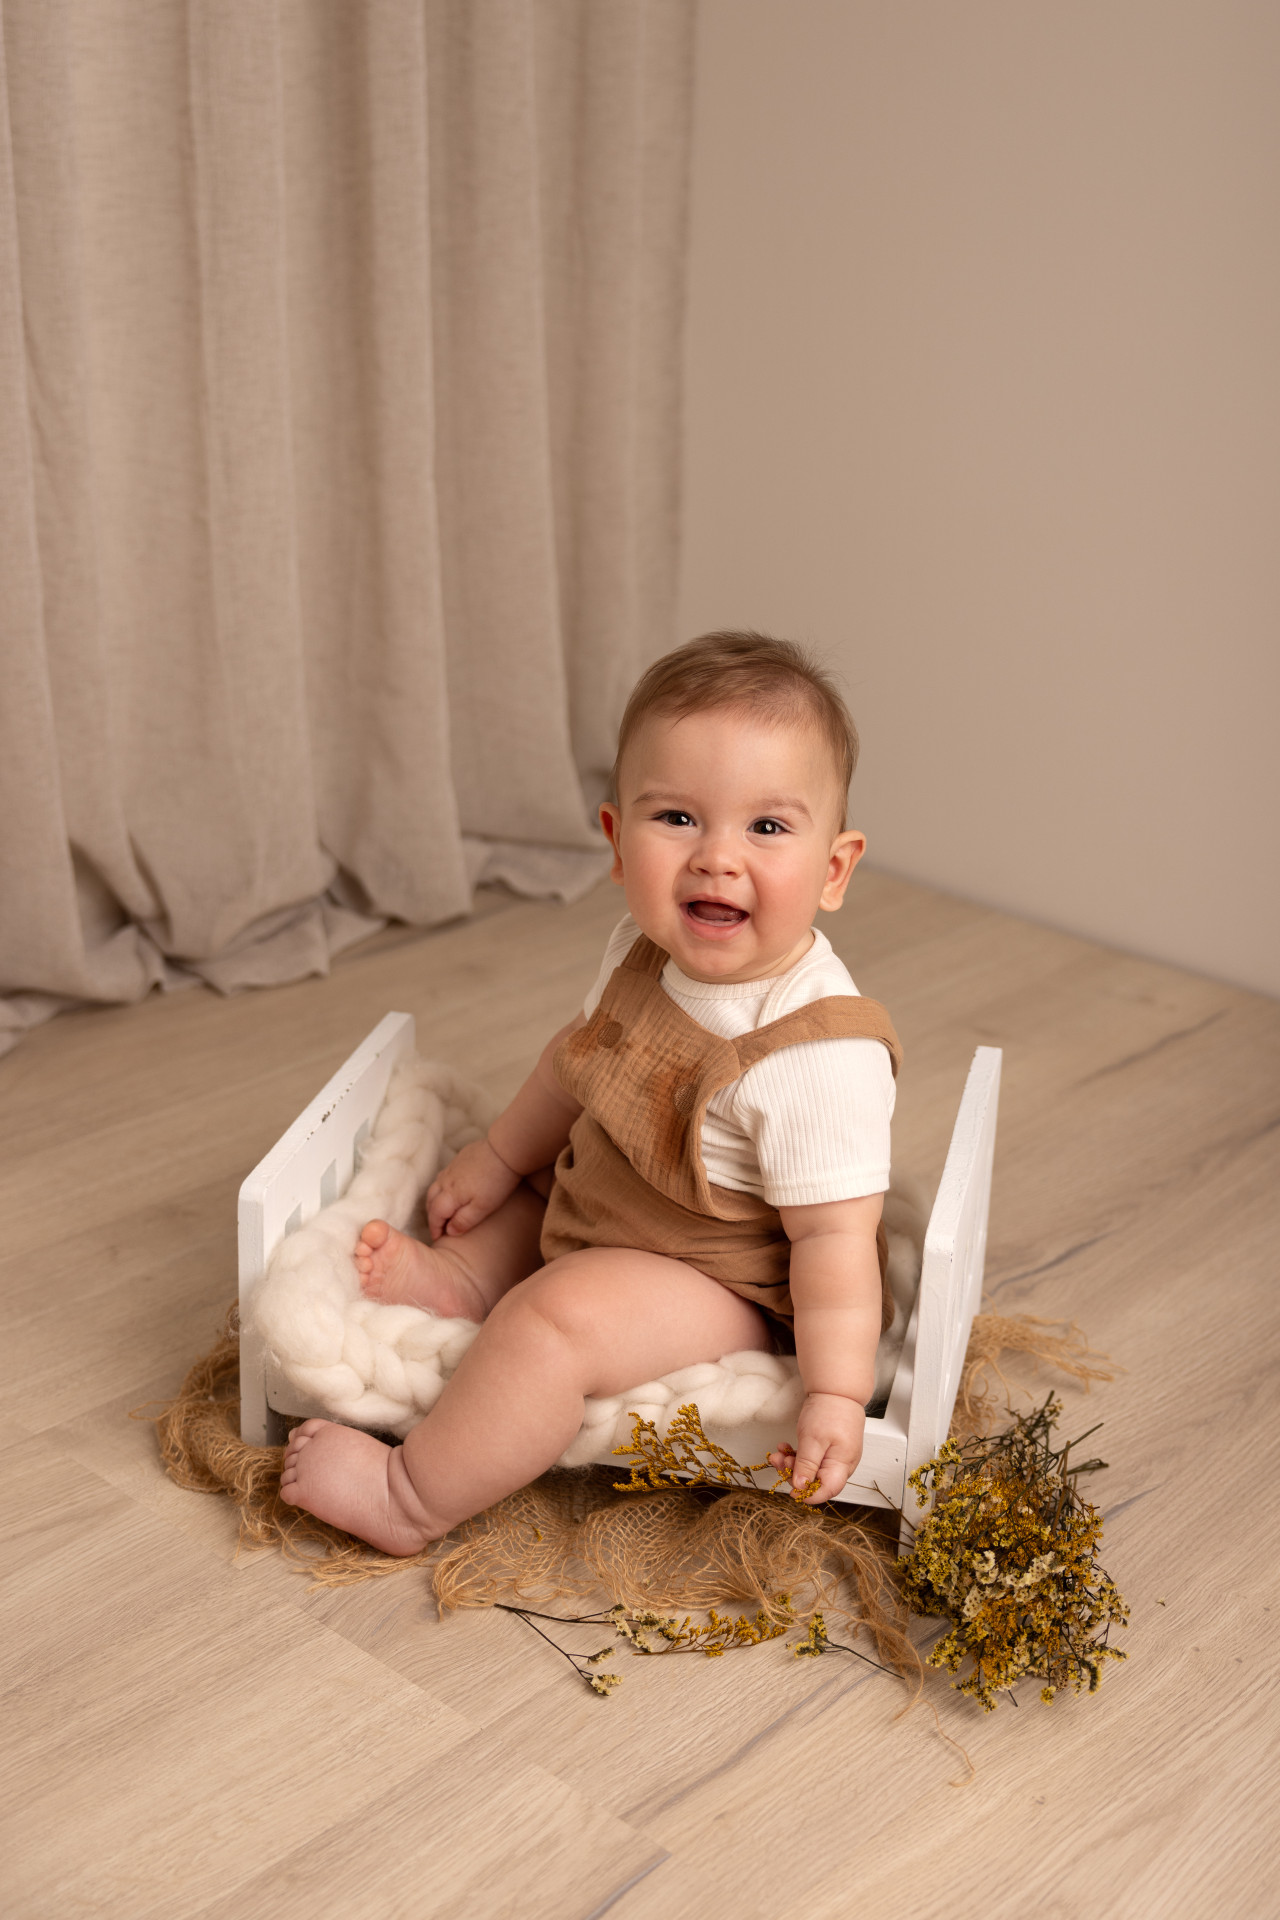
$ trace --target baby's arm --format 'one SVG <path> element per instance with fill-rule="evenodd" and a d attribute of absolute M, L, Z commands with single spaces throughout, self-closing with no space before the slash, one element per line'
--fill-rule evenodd
<path fill-rule="evenodd" d="M 552 1062 L 557 1049 L 567 1035 L 586 1023 L 582 1013 L 556 1033 L 544 1049 L 531 1075 L 490 1128 L 487 1139 L 469 1144 L 445 1167 L 427 1193 L 428 1223 L 432 1238 L 465 1233 L 500 1207 L 525 1177 L 551 1165 L 565 1144 L 582 1107 L 568 1095 L 555 1077 Z"/>
<path fill-rule="evenodd" d="M 797 1357 L 806 1395 L 798 1419 L 798 1443 L 793 1457 L 789 1447 L 770 1457 L 777 1469 L 790 1472 L 794 1489 L 819 1479 L 814 1501 L 838 1496 L 862 1454 L 865 1407 L 874 1390 L 875 1358 L 881 1330 L 882 1292 L 876 1237 L 884 1196 L 876 1194 L 854 1199 L 780 1209 L 782 1222 L 791 1244 L 790 1275 Z"/>

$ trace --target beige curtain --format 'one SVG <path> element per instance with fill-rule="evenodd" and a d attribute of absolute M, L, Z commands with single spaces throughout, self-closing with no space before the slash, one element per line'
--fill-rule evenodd
<path fill-rule="evenodd" d="M 571 895 L 600 869 L 590 811 L 608 768 L 620 706 L 640 664 L 670 638 L 675 550 L 677 383 L 692 48 L 690 0 L 0 0 L 0 1044 L 65 1003 L 126 1001 L 197 976 L 224 990 L 299 977 L 389 917 L 425 925 L 466 911 L 478 875 Z"/>

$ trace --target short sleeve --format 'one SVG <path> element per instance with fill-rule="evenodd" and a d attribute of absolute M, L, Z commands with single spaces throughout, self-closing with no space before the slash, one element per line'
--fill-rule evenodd
<path fill-rule="evenodd" d="M 618 923 L 610 937 L 598 974 L 583 1003 L 583 1014 L 589 1019 L 599 1003 L 606 985 L 613 972 L 639 936 L 640 929 L 629 914 Z"/>
<path fill-rule="evenodd" d="M 889 1052 L 877 1039 L 844 1038 L 805 1042 L 780 1049 L 749 1069 L 736 1085 L 732 1117 L 752 1141 L 758 1158 L 764 1199 L 773 1206 L 816 1204 L 887 1191 L 889 1183 L 891 1118 L 896 1094 Z"/>

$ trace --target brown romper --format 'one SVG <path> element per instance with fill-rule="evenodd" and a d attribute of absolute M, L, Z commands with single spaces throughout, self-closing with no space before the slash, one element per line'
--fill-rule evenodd
<path fill-rule="evenodd" d="M 541 1250 L 546 1261 L 585 1247 L 633 1247 L 682 1259 L 749 1300 L 789 1330 L 794 1313 L 788 1284 L 790 1248 L 778 1209 L 749 1193 L 709 1184 L 702 1157 L 700 1132 L 711 1096 L 779 1047 L 826 1038 L 872 1038 L 886 1045 L 896 1078 L 902 1052 L 889 1016 L 879 1002 L 855 995 L 827 996 L 731 1041 L 707 1031 L 677 1005 L 660 985 L 667 954 L 642 934 L 613 972 L 589 1022 L 568 1036 L 555 1054 L 554 1069 L 561 1084 L 584 1107 L 558 1160 L 542 1231 Z M 878 1234 L 885 1328 L 892 1319 L 893 1303 L 884 1281 L 887 1249 L 882 1226 Z"/>

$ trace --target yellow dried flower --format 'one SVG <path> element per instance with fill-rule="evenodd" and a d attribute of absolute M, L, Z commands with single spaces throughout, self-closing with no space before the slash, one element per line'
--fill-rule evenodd
<path fill-rule="evenodd" d="M 613 1449 L 616 1456 L 635 1457 L 638 1463 L 630 1467 L 628 1482 L 615 1483 L 619 1492 L 650 1491 L 673 1485 L 755 1488 L 754 1473 L 766 1469 L 768 1461 L 744 1468 L 732 1454 L 706 1437 L 696 1404 L 684 1404 L 671 1419 L 665 1438 L 659 1435 L 655 1424 L 633 1413 L 631 1444 Z"/>
<path fill-rule="evenodd" d="M 1096 1691 L 1104 1661 L 1126 1657 L 1106 1643 L 1109 1627 L 1127 1625 L 1128 1610 L 1095 1556 L 1103 1519 L 1077 1491 L 1077 1475 L 1105 1466 L 1100 1460 L 1070 1465 L 1071 1443 L 1056 1449 L 1050 1442 L 1062 1406 L 1051 1394 L 1042 1407 L 1020 1418 L 1002 1434 L 960 1443 L 950 1440 L 909 1479 L 922 1506 L 933 1492 L 933 1510 L 917 1531 L 910 1554 L 898 1563 L 905 1597 L 914 1612 L 950 1619 L 952 1628 L 928 1655 L 929 1664 L 956 1674 L 968 1659 L 973 1668 L 955 1685 L 991 1711 L 998 1694 L 1026 1676 L 1044 1680 L 1040 1698 L 1048 1701 L 1065 1686 Z"/>
<path fill-rule="evenodd" d="M 699 1652 L 708 1657 L 717 1657 L 732 1648 L 754 1645 L 783 1635 L 793 1623 L 788 1596 L 774 1596 L 774 1603 L 786 1617 L 777 1622 L 760 1609 L 751 1621 L 744 1616 L 730 1617 L 708 1608 L 706 1622 L 697 1625 L 688 1615 L 682 1620 L 648 1611 L 629 1611 L 617 1606 L 608 1614 L 619 1636 L 630 1643 L 633 1654 L 652 1655 L 674 1652 Z M 655 1633 L 663 1644 L 653 1644 L 645 1635 Z"/>
<path fill-rule="evenodd" d="M 826 1649 L 828 1644 L 828 1635 L 823 1615 L 819 1613 L 813 1616 L 805 1639 L 793 1644 L 791 1650 L 795 1657 L 820 1656 Z"/>

